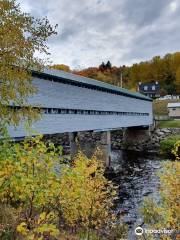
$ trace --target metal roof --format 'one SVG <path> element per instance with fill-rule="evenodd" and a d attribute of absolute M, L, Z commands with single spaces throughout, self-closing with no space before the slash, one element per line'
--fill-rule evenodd
<path fill-rule="evenodd" d="M 167 107 L 170 108 L 176 107 L 180 107 L 180 102 L 176 102 L 178 103 L 168 103 Z"/>
<path fill-rule="evenodd" d="M 98 87 L 109 90 L 115 91 L 128 96 L 132 97 L 149 101 L 152 101 L 152 99 L 137 92 L 133 92 L 128 90 L 127 89 L 118 87 L 107 83 L 89 78 L 81 76 L 71 73 L 59 70 L 49 69 L 47 69 L 47 68 L 40 72 L 32 71 L 33 73 L 44 76 L 45 75 L 50 77 L 51 78 L 55 78 L 60 80 L 63 79 L 71 81 L 76 83 L 80 83 L 86 85 L 95 86 L 93 87 Z"/>

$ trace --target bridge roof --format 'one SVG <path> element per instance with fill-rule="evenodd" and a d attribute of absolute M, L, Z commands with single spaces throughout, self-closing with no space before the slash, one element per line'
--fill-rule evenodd
<path fill-rule="evenodd" d="M 127 96 L 145 100 L 150 101 L 152 101 L 152 99 L 137 92 L 133 92 L 126 89 L 122 88 L 100 81 L 85 77 L 75 74 L 59 70 L 49 69 L 48 70 L 47 68 L 40 72 L 32 71 L 34 73 L 43 76 L 41 77 L 45 76 L 61 81 L 62 79 L 70 82 L 79 83 L 88 86 L 92 86 L 110 90 L 115 91 Z"/>

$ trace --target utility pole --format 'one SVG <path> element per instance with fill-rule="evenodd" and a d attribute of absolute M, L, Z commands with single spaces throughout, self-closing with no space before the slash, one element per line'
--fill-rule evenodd
<path fill-rule="evenodd" d="M 120 86 L 122 89 L 123 83 L 123 76 L 121 71 L 120 78 Z"/>

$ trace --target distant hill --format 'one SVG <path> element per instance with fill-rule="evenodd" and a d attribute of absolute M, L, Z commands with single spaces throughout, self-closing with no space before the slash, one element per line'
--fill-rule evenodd
<path fill-rule="evenodd" d="M 157 56 L 153 57 L 150 61 L 146 61 L 134 64 L 131 66 L 113 66 L 109 60 L 107 63 L 103 63 L 96 67 L 91 67 L 78 71 L 73 71 L 67 66 L 62 64 L 58 65 L 50 66 L 53 68 L 72 72 L 79 75 L 87 77 L 92 78 L 105 82 L 116 85 L 121 86 L 121 77 L 123 82 L 122 86 L 125 88 L 136 91 L 137 90 L 138 82 L 154 82 L 159 81 L 161 89 L 160 91 L 161 95 L 172 94 L 180 94 L 180 52 L 175 52 L 177 53 L 167 54 L 163 57 Z"/>

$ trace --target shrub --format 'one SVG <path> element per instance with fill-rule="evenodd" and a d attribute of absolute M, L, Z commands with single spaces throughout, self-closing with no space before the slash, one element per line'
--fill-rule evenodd
<path fill-rule="evenodd" d="M 174 155 L 172 153 L 172 149 L 174 148 L 174 144 L 179 140 L 180 140 L 180 135 L 173 135 L 175 136 L 171 136 L 164 140 L 163 140 L 160 142 L 161 152 L 165 157 L 174 158 Z"/>
<path fill-rule="evenodd" d="M 166 228 L 164 229 L 178 230 L 179 227 L 180 217 L 179 199 L 180 193 L 180 165 L 179 158 L 180 140 L 175 145 L 174 149 L 172 151 L 176 158 L 175 162 L 170 161 L 163 163 L 163 168 L 161 172 L 159 172 L 160 182 L 160 201 L 157 203 L 154 199 L 150 198 L 146 198 L 142 207 L 141 212 L 143 214 L 145 223 L 153 229 L 161 229 Z M 161 236 L 164 237 L 158 239 L 170 239 L 170 236 Z"/>
<path fill-rule="evenodd" d="M 89 160 L 83 153 L 79 152 L 71 164 L 64 163 L 62 155 L 62 148 L 57 148 L 51 143 L 47 145 L 42 141 L 42 136 L 37 137 L 25 140 L 22 144 L 17 143 L 15 144 L 5 141 L 0 143 L 0 204 L 14 211 L 12 219 L 5 218 L 5 215 L 0 219 L 3 226 L 3 233 L 1 232 L 0 238 L 6 231 L 6 236 L 10 231 L 17 239 L 44 239 L 48 236 L 57 239 L 59 234 L 63 234 L 64 231 L 69 232 L 69 231 L 77 233 L 83 230 L 87 235 L 87 239 L 94 234 L 97 236 L 110 227 L 115 219 L 112 211 L 113 201 L 116 196 L 116 189 L 111 182 L 104 177 L 104 169 L 101 163 L 95 155 Z"/>
<path fill-rule="evenodd" d="M 18 211 L 12 207 L 8 206 L 9 205 L 3 204 L 1 202 L 0 207 L 0 234 L 1 240 L 13 239 L 13 228 L 14 230 L 16 226 L 16 222 L 18 218 Z"/>
<path fill-rule="evenodd" d="M 16 220 L 16 226 L 10 224 L 10 225 L 14 232 L 18 224 L 24 233 L 25 225 L 29 231 L 34 230 L 34 222 L 40 215 L 43 212 L 49 213 L 51 210 L 55 200 L 59 193 L 60 176 L 55 170 L 55 168 L 60 168 L 60 161 L 59 157 L 61 154 L 61 148 L 55 148 L 53 144 L 45 145 L 41 140 L 41 136 L 40 136 L 30 140 L 26 140 L 21 144 L 13 144 L 4 141 L 0 145 L 0 200 L 2 204 L 12 207 L 19 213 L 18 217 Z"/>

